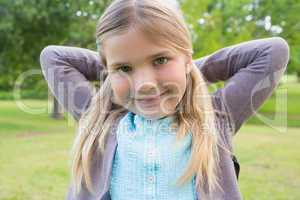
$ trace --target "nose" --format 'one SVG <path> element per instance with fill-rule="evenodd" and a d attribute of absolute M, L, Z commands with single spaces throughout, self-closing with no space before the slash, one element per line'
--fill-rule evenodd
<path fill-rule="evenodd" d="M 134 88 L 136 95 L 153 95 L 157 94 L 157 76 L 155 71 L 149 67 L 141 67 L 135 71 L 133 79 L 134 84 Z"/>

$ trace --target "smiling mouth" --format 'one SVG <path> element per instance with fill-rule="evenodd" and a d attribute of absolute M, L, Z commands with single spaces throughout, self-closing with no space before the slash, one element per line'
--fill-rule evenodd
<path fill-rule="evenodd" d="M 151 102 L 156 100 L 160 98 L 161 96 L 166 94 L 167 92 L 167 90 L 163 92 L 158 95 L 148 96 L 144 98 L 141 98 L 135 99 L 139 102 L 146 102 L 144 103 L 148 102 Z"/>

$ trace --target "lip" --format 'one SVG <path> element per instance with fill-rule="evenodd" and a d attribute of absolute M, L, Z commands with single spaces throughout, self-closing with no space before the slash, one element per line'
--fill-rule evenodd
<path fill-rule="evenodd" d="M 151 109 L 155 107 L 155 108 L 159 105 L 161 101 L 161 97 L 167 93 L 167 91 L 165 91 L 159 95 L 149 97 L 141 99 L 136 99 L 138 105 L 139 105 L 146 109 Z"/>
<path fill-rule="evenodd" d="M 166 89 L 165 91 L 161 93 L 158 95 L 152 96 L 148 96 L 145 98 L 136 99 L 137 101 L 144 102 L 148 102 L 153 101 L 158 99 L 168 91 Z"/>

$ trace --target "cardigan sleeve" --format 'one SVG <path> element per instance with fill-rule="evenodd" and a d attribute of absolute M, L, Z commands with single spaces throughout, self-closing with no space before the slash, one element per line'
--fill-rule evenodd
<path fill-rule="evenodd" d="M 43 74 L 50 90 L 61 105 L 78 121 L 81 115 L 86 109 L 88 107 L 95 88 L 91 81 L 99 80 L 103 74 L 103 67 L 100 63 L 100 58 L 97 54 L 97 52 L 82 48 L 56 45 L 50 45 L 45 47 L 40 54 L 40 62 Z"/>
<path fill-rule="evenodd" d="M 221 49 L 210 55 L 199 59 L 194 62 L 201 71 L 208 82 L 209 83 L 214 83 L 218 81 L 225 81 L 225 86 L 215 91 L 212 96 L 215 108 L 219 110 L 224 110 L 228 113 L 231 120 L 231 125 L 233 129 L 233 135 L 235 135 L 245 121 L 250 118 L 272 93 L 278 84 L 286 68 L 289 58 L 289 47 L 287 43 L 283 38 L 276 37 L 253 40 L 234 45 Z"/>

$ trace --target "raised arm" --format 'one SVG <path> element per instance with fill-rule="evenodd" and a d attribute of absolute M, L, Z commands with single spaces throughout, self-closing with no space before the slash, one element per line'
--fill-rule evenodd
<path fill-rule="evenodd" d="M 286 67 L 289 55 L 287 43 L 281 38 L 277 37 L 257 40 L 253 40 L 224 48 L 212 54 L 194 61 L 208 82 L 227 81 L 225 87 L 217 91 L 213 95 L 217 109 L 223 110 L 224 104 L 233 118 L 235 132 L 237 132 L 244 121 L 248 119 L 271 94 L 278 83 Z M 103 67 L 101 63 L 97 52 L 82 48 L 52 45 L 45 48 L 41 53 L 40 60 L 44 75 L 52 92 L 61 104 L 78 120 L 81 114 L 88 107 L 93 87 L 88 81 L 99 80 Z M 222 104 L 216 102 L 219 100 Z"/>
<path fill-rule="evenodd" d="M 224 87 L 213 93 L 213 98 L 216 108 L 220 110 L 225 110 L 230 114 L 233 124 L 234 134 L 239 130 L 241 126 L 248 118 L 254 114 L 256 110 L 260 107 L 271 94 L 278 84 L 286 68 L 289 58 L 289 47 L 285 40 L 279 37 L 272 37 L 263 39 L 253 40 L 224 48 L 210 55 L 195 61 L 196 64 L 209 82 L 226 81 Z"/>
<path fill-rule="evenodd" d="M 103 67 L 100 62 L 97 52 L 86 49 L 75 47 L 71 47 L 54 45 L 50 45 L 43 49 L 40 55 L 40 64 L 45 78 L 51 91 L 60 104 L 78 121 L 83 112 L 89 105 L 93 92 L 95 92 L 95 88 L 90 81 L 100 80 L 101 74 Z"/>

